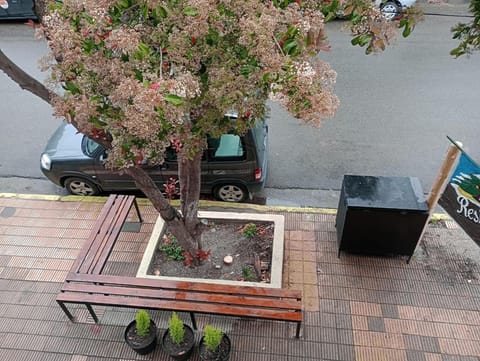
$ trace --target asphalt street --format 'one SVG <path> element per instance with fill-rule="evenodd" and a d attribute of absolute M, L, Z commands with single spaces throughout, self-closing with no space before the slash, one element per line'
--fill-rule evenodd
<path fill-rule="evenodd" d="M 270 133 L 270 159 L 265 193 L 267 204 L 335 208 L 338 203 L 338 194 L 344 174 L 400 176 L 413 176 L 419 178 L 426 194 L 437 174 L 448 146 L 447 135 L 463 142 L 465 148 L 473 158 L 480 159 L 480 144 L 477 140 L 480 128 L 477 118 L 478 110 L 478 80 L 480 76 L 480 57 L 453 59 L 448 52 L 456 43 L 451 38 L 450 28 L 459 21 L 469 20 L 458 16 L 466 13 L 466 6 L 426 6 L 425 21 L 418 24 L 413 34 L 407 39 L 400 38 L 382 54 L 365 56 L 362 49 L 350 45 L 350 37 L 344 21 L 336 21 L 327 25 L 327 33 L 332 45 L 332 51 L 318 55 L 330 64 L 338 73 L 336 90 L 342 104 L 335 117 L 324 121 L 320 129 L 300 124 L 277 104 L 271 102 Z M 0 192 L 56 194 L 66 193 L 43 178 L 39 167 L 40 154 L 59 121 L 53 117 L 51 107 L 22 89 L 0 72 L 0 126 Z M 1 23 L 0 28 L 0 48 L 40 81 L 46 76 L 38 70 L 37 59 L 47 51 L 45 42 L 34 39 L 32 28 L 21 24 Z"/>

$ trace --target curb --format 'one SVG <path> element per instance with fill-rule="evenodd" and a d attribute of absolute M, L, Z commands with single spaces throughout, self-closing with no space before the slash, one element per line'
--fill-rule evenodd
<path fill-rule="evenodd" d="M 326 214 L 335 215 L 338 209 L 332 208 L 297 207 L 283 206 L 275 206 L 261 205 L 246 203 L 229 203 L 214 201 L 200 200 L 199 206 L 202 207 L 228 209 L 237 209 L 261 211 L 261 212 L 270 211 L 293 213 Z M 99 203 L 104 202 L 109 197 L 105 196 L 76 196 L 72 195 L 62 196 L 53 195 L 33 194 L 5 193 L 0 193 L 0 198 L 12 198 L 30 200 L 43 200 L 50 201 L 73 202 Z M 433 213 L 429 219 L 429 222 L 434 221 L 444 221 L 453 220 L 448 215 L 439 213 Z M 144 205 L 151 205 L 150 199 L 142 198 L 137 198 L 137 203 Z M 173 206 L 179 206 L 180 202 L 176 199 L 171 202 Z"/>

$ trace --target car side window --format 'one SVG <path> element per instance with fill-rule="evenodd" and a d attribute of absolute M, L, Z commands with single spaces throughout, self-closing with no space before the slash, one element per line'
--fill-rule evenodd
<path fill-rule="evenodd" d="M 165 160 L 171 162 L 177 161 L 177 152 L 172 147 L 168 147 L 165 152 Z"/>
<path fill-rule="evenodd" d="M 241 160 L 245 159 L 245 148 L 243 142 L 243 140 L 240 136 L 232 134 L 224 134 L 219 138 L 208 138 L 208 148 L 209 158 L 214 161 L 231 160 Z"/>
<path fill-rule="evenodd" d="M 95 157 L 97 154 L 99 149 L 102 149 L 101 145 L 86 136 L 84 136 L 82 142 L 82 147 L 83 151 L 87 156 L 91 157 Z"/>
<path fill-rule="evenodd" d="M 164 157 L 165 161 L 170 162 L 176 162 L 178 158 L 178 154 L 176 150 L 172 147 L 168 147 L 165 152 Z M 202 156 L 202 161 L 205 160 L 206 160 L 206 156 L 205 151 Z"/>

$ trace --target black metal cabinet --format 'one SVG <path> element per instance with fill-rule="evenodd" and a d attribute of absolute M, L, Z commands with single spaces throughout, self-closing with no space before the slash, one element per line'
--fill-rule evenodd
<path fill-rule="evenodd" d="M 428 218 L 429 211 L 418 179 L 411 177 L 382 177 L 351 175 L 344 175 L 336 220 L 338 244 L 338 252 L 343 251 L 358 253 L 381 255 L 390 255 L 394 254 L 412 256 Z"/>

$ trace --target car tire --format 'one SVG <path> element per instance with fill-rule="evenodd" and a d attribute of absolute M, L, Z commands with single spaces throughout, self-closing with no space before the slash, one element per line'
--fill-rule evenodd
<path fill-rule="evenodd" d="M 399 6 L 394 2 L 392 1 L 388 1 L 381 5 L 380 9 L 382 14 L 385 19 L 391 20 L 395 19 L 398 15 L 400 10 Z"/>
<path fill-rule="evenodd" d="M 235 184 L 225 184 L 215 188 L 214 192 L 214 196 L 217 200 L 227 202 L 240 202 L 244 201 L 247 197 L 248 193 L 245 187 Z"/>
<path fill-rule="evenodd" d="M 88 180 L 83 178 L 72 177 L 66 179 L 65 183 L 65 187 L 68 192 L 73 195 L 88 196 L 94 196 L 99 194 L 100 192 L 99 188 L 92 182 Z"/>

